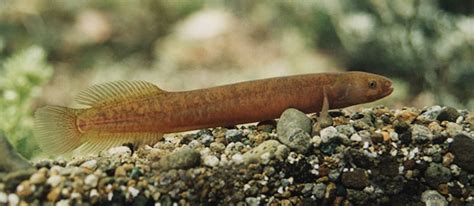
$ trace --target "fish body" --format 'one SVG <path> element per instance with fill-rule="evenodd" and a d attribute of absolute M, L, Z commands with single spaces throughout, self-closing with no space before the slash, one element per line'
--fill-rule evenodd
<path fill-rule="evenodd" d="M 85 152 L 95 152 L 110 147 L 129 142 L 136 143 L 152 143 L 158 141 L 164 133 L 172 133 L 204 128 L 242 124 L 277 118 L 286 108 L 295 108 L 307 113 L 320 112 L 325 101 L 328 109 L 340 108 L 373 101 L 389 95 L 393 91 L 390 80 L 382 76 L 361 72 L 346 72 L 342 73 L 325 73 L 307 74 L 250 81 L 196 90 L 172 92 L 163 91 L 154 85 L 143 81 L 129 82 L 123 81 L 94 86 L 80 93 L 77 101 L 89 108 L 77 109 L 55 106 L 49 106 L 39 109 L 36 114 L 35 129 L 36 136 L 41 147 L 51 153 L 65 153 L 80 147 Z M 70 139 L 63 143 L 63 139 Z"/>

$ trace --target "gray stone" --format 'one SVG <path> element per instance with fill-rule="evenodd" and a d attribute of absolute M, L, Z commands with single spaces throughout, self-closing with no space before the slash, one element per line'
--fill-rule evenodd
<path fill-rule="evenodd" d="M 422 125 L 415 124 L 411 126 L 412 132 L 412 138 L 418 143 L 425 143 L 431 140 L 433 135 L 432 134 L 430 130 L 426 127 Z"/>
<path fill-rule="evenodd" d="M 416 119 L 421 122 L 426 123 L 431 122 L 436 120 L 438 116 L 441 112 L 442 111 L 442 107 L 438 105 L 433 105 L 435 106 L 431 106 L 425 109 L 425 111 L 419 115 Z"/>
<path fill-rule="evenodd" d="M 425 172 L 425 178 L 427 183 L 433 188 L 437 188 L 439 184 L 444 183 L 448 183 L 446 182 L 450 181 L 451 177 L 452 176 L 449 168 L 445 167 L 441 164 L 437 163 L 431 163 Z"/>
<path fill-rule="evenodd" d="M 426 205 L 427 206 L 447 206 L 448 204 L 447 199 L 446 201 L 445 197 L 440 194 L 435 190 L 427 190 L 423 192 L 421 196 L 421 201 L 425 203 Z"/>
<path fill-rule="evenodd" d="M 158 169 L 166 170 L 171 169 L 185 169 L 194 167 L 200 164 L 200 153 L 188 147 L 184 147 L 160 159 L 158 163 Z"/>
<path fill-rule="evenodd" d="M 290 108 L 283 112 L 277 125 L 277 132 L 279 140 L 284 144 L 294 150 L 300 153 L 306 153 L 311 146 L 311 137 L 312 123 L 311 119 L 307 117 L 304 113 L 295 109 Z"/>
<path fill-rule="evenodd" d="M 318 199 L 320 199 L 324 198 L 324 196 L 326 189 L 327 186 L 323 183 L 317 183 L 317 184 L 313 186 L 312 194 Z"/>
<path fill-rule="evenodd" d="M 7 139 L 2 132 L 0 134 L 0 172 L 10 172 L 20 170 L 30 169 L 34 169 L 32 165 L 18 153 L 14 150 L 13 146 L 9 143 Z"/>
<path fill-rule="evenodd" d="M 289 152 L 289 148 L 275 140 L 267 140 L 256 147 L 244 153 L 243 157 L 244 163 L 248 164 L 251 163 L 260 163 L 263 159 L 268 158 L 270 159 L 275 157 L 279 160 L 283 160 L 285 159 Z"/>

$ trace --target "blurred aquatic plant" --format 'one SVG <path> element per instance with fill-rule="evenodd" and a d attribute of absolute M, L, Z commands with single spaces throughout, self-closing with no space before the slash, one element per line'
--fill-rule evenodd
<path fill-rule="evenodd" d="M 38 152 L 38 148 L 32 134 L 33 121 L 32 112 L 32 107 L 33 99 L 39 95 L 41 86 L 51 78 L 53 71 L 52 67 L 46 62 L 46 55 L 43 49 L 37 46 L 33 46 L 25 50 L 17 53 L 6 59 L 6 60 L 0 67 L 0 128 L 7 136 L 16 149 L 28 159 Z"/>

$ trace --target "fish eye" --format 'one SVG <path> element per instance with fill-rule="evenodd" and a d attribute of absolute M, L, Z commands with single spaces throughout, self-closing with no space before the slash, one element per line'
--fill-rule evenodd
<path fill-rule="evenodd" d="M 376 88 L 377 84 L 376 81 L 372 80 L 371 81 L 370 80 L 368 84 L 369 88 Z"/>

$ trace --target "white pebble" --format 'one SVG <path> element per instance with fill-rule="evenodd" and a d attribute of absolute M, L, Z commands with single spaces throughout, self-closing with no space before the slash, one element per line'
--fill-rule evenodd
<path fill-rule="evenodd" d="M 86 185 L 88 185 L 92 187 L 96 187 L 98 183 L 98 177 L 93 174 L 91 174 L 87 176 L 84 181 Z"/>
<path fill-rule="evenodd" d="M 18 204 L 20 200 L 18 196 L 16 194 L 12 193 L 8 195 L 8 199 L 9 205 L 18 205 Z"/>
<path fill-rule="evenodd" d="M 110 156 L 127 156 L 131 155 L 132 152 L 131 151 L 129 147 L 124 146 L 120 146 L 118 147 L 114 147 L 109 149 L 107 153 Z"/>
<path fill-rule="evenodd" d="M 219 160 L 216 156 L 212 155 L 208 155 L 204 156 L 203 160 L 203 164 L 210 167 L 215 167 L 219 165 Z"/>
<path fill-rule="evenodd" d="M 92 189 L 90 192 L 90 197 L 100 196 L 99 195 L 99 194 L 97 190 L 96 189 Z"/>
<path fill-rule="evenodd" d="M 90 160 L 88 161 L 87 161 L 82 164 L 81 163 L 81 167 L 86 168 L 93 170 L 97 167 L 97 160 Z"/>
<path fill-rule="evenodd" d="M 239 164 L 243 163 L 243 156 L 241 154 L 237 153 L 238 154 L 234 154 L 231 159 L 232 159 L 232 160 L 235 164 Z"/>
<path fill-rule="evenodd" d="M 320 131 L 320 135 L 323 143 L 326 143 L 330 140 L 328 139 L 334 138 L 338 136 L 338 132 L 336 128 L 332 126 L 330 126 L 325 128 Z"/>
<path fill-rule="evenodd" d="M 351 135 L 350 140 L 357 142 L 363 141 L 362 140 L 362 138 L 356 133 L 355 133 Z"/>
<path fill-rule="evenodd" d="M 0 203 L 7 203 L 8 202 L 8 198 L 6 194 L 7 193 L 1 192 L 0 193 Z"/>
<path fill-rule="evenodd" d="M 408 159 L 413 159 L 415 156 L 416 158 L 416 156 L 419 152 L 419 151 L 418 147 L 415 147 L 414 149 L 409 152 Z"/>
<path fill-rule="evenodd" d="M 56 206 L 69 206 L 70 205 L 70 201 L 66 199 L 63 199 L 61 200 L 56 203 Z"/>
<path fill-rule="evenodd" d="M 47 184 L 51 185 L 53 187 L 57 187 L 61 182 L 61 177 L 62 176 L 56 175 L 49 177 L 47 181 Z"/>
<path fill-rule="evenodd" d="M 128 190 L 133 197 L 136 197 L 139 193 L 140 191 L 137 189 L 133 187 L 129 187 Z"/>

